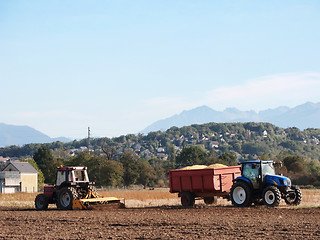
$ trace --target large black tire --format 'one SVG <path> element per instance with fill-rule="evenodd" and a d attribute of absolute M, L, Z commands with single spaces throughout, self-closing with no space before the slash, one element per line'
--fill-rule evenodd
<path fill-rule="evenodd" d="M 194 195 L 190 192 L 183 192 L 181 195 L 181 202 L 182 206 L 187 207 L 193 207 L 195 203 L 195 199 Z"/>
<path fill-rule="evenodd" d="M 302 199 L 302 194 L 300 188 L 297 186 L 294 185 L 290 188 L 295 191 L 290 193 L 284 198 L 284 199 L 287 205 L 299 205 L 301 203 Z"/>
<path fill-rule="evenodd" d="M 59 209 L 66 210 L 71 210 L 73 205 L 73 200 L 77 199 L 78 198 L 76 189 L 75 189 L 71 187 L 66 187 L 59 190 L 57 200 L 57 206 Z"/>
<path fill-rule="evenodd" d="M 264 204 L 269 207 L 274 207 L 279 206 L 281 199 L 281 193 L 277 187 L 273 186 L 267 186 L 263 191 L 262 195 Z"/>
<path fill-rule="evenodd" d="M 241 181 L 241 182 L 235 182 L 231 188 L 230 193 L 231 200 L 233 205 L 237 207 L 246 207 L 252 205 L 251 196 L 252 195 L 250 185 L 249 187 L 247 183 Z"/>
<path fill-rule="evenodd" d="M 214 196 L 216 197 L 210 197 L 204 198 L 204 203 L 208 205 L 212 204 L 216 204 L 217 202 L 218 197 Z"/>
<path fill-rule="evenodd" d="M 46 195 L 44 194 L 38 194 L 35 199 L 35 206 L 36 210 L 46 210 L 48 207 L 48 199 Z"/>

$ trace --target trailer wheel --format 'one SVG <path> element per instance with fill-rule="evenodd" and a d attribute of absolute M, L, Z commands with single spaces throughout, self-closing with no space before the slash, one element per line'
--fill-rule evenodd
<path fill-rule="evenodd" d="M 251 188 L 244 182 L 235 182 L 231 188 L 230 193 L 232 204 L 237 207 L 246 207 L 251 205 Z"/>
<path fill-rule="evenodd" d="M 76 199 L 77 199 L 77 193 L 75 189 L 71 187 L 66 187 L 59 190 L 57 200 L 57 205 L 59 209 L 66 210 L 71 210 L 73 205 L 73 200 Z"/>
<path fill-rule="evenodd" d="M 212 204 L 216 204 L 217 202 L 218 197 L 214 196 L 216 197 L 212 197 L 204 198 L 204 203 L 208 205 Z"/>
<path fill-rule="evenodd" d="M 194 206 L 195 202 L 195 199 L 194 195 L 190 192 L 183 192 L 181 195 L 181 202 L 182 206 L 186 207 L 190 207 Z"/>
<path fill-rule="evenodd" d="M 48 199 L 46 195 L 44 194 L 38 194 L 35 199 L 35 206 L 36 210 L 46 210 L 48 207 Z"/>
<path fill-rule="evenodd" d="M 274 207 L 279 206 L 281 199 L 281 194 L 278 188 L 274 186 L 269 186 L 264 189 L 262 194 L 263 198 L 263 200 L 264 204 L 270 207 Z"/>
<path fill-rule="evenodd" d="M 284 199 L 287 205 L 299 205 L 301 203 L 302 199 L 302 194 L 300 188 L 298 186 L 294 186 L 294 185 L 290 188 L 295 191 L 293 192 L 288 193 L 288 194 Z"/>

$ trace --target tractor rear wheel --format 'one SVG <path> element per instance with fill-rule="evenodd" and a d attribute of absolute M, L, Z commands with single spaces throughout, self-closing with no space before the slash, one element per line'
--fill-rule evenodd
<path fill-rule="evenodd" d="M 187 207 L 193 207 L 195 203 L 195 199 L 194 195 L 190 192 L 183 192 L 181 195 L 181 202 L 182 206 Z"/>
<path fill-rule="evenodd" d="M 232 204 L 237 207 L 246 207 L 251 205 L 252 204 L 251 197 L 251 188 L 244 182 L 235 182 L 231 188 L 230 193 Z"/>
<path fill-rule="evenodd" d="M 266 206 L 273 207 L 279 206 L 281 199 L 281 194 L 278 188 L 274 186 L 269 186 L 264 189 L 262 194 L 263 198 L 263 201 Z"/>
<path fill-rule="evenodd" d="M 59 189 L 57 200 L 57 205 L 59 209 L 66 210 L 71 210 L 73 205 L 73 200 L 77 199 L 77 194 L 76 189 L 75 189 L 72 187 L 65 187 L 60 190 Z"/>
<path fill-rule="evenodd" d="M 290 188 L 295 192 L 290 192 L 284 199 L 287 205 L 299 205 L 301 203 L 302 199 L 302 194 L 300 188 L 298 186 L 294 186 L 294 185 Z"/>
<path fill-rule="evenodd" d="M 38 194 L 35 199 L 35 206 L 36 210 L 46 210 L 48 207 L 48 199 L 46 195 L 44 194 Z"/>

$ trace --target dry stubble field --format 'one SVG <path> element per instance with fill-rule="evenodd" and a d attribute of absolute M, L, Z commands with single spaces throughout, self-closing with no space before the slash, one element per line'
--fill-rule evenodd
<path fill-rule="evenodd" d="M 234 208 L 226 200 L 219 200 L 218 205 L 212 206 L 205 206 L 198 200 L 196 208 L 188 209 L 181 208 L 177 196 L 166 191 L 122 191 L 102 192 L 106 196 L 126 197 L 127 209 L 109 209 L 105 211 L 90 210 L 86 211 L 65 211 L 57 210 L 53 205 L 48 211 L 37 211 L 33 209 L 33 201 L 35 194 L 0 195 L 0 239 L 198 239 L 320 239 L 320 190 L 303 190 L 303 203 L 298 207 L 287 207 L 283 204 L 275 209 L 267 208 L 263 206 L 246 208 Z"/>

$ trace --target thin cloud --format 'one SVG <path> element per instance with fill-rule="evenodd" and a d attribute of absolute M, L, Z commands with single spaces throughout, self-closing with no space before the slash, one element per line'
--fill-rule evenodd
<path fill-rule="evenodd" d="M 260 110 L 284 105 L 289 106 L 293 106 L 304 103 L 306 101 L 320 101 L 319 91 L 320 93 L 320 73 L 290 73 L 288 74 L 282 74 L 266 76 L 246 81 L 244 84 L 234 86 L 217 88 L 207 92 L 204 99 L 202 100 L 204 104 L 211 106 L 215 106 L 221 110 L 227 107 L 236 107 L 245 110 L 251 110 L 249 109 Z"/>
<path fill-rule="evenodd" d="M 263 110 L 280 106 L 286 106 L 293 107 L 297 105 L 302 104 L 308 101 L 316 102 L 320 102 L 320 73 L 316 72 L 305 72 L 301 73 L 288 73 L 264 76 L 248 80 L 241 84 L 230 86 L 219 87 L 211 90 L 205 90 L 201 93 L 188 94 L 188 96 L 184 96 L 180 94 L 176 96 L 164 96 L 147 99 L 143 104 L 153 118 L 159 118 L 179 113 L 184 110 L 192 109 L 199 106 L 206 105 L 216 110 L 223 110 L 229 107 L 235 107 L 241 110 Z"/>

